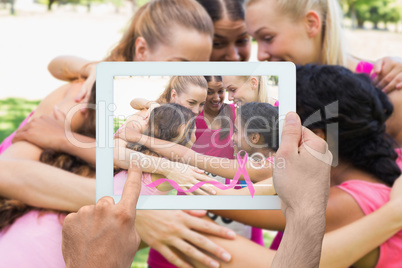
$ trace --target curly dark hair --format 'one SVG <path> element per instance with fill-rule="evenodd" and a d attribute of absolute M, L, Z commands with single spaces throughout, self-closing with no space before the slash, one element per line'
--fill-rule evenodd
<path fill-rule="evenodd" d="M 368 77 L 362 74 L 355 74 L 343 67 L 337 66 L 324 66 L 307 65 L 297 67 L 297 111 L 302 121 L 311 129 L 322 129 L 326 134 L 330 150 L 335 146 L 338 146 L 339 160 L 352 165 L 356 168 L 373 175 L 391 187 L 395 180 L 400 176 L 401 172 L 395 161 L 397 157 L 394 147 L 395 143 L 391 137 L 385 133 L 385 122 L 393 112 L 393 107 L 386 95 L 380 90 L 374 87 Z M 326 131 L 326 126 L 333 123 L 338 123 L 338 132 Z M 317 116 L 318 120 L 312 120 L 313 113 Z M 334 143 L 338 139 L 338 144 Z"/>
<path fill-rule="evenodd" d="M 195 126 L 194 115 L 191 110 L 178 104 L 165 104 L 156 108 L 151 112 L 149 121 L 148 128 L 144 134 L 159 139 L 169 141 L 174 141 L 179 144 L 186 145 L 191 139 L 192 132 L 194 131 Z M 133 150 L 152 155 L 159 156 L 159 155 L 144 146 L 137 143 L 131 143 L 129 142 L 126 147 Z M 185 129 L 182 137 L 178 140 L 176 140 L 180 135 L 181 126 L 185 125 Z"/>
<path fill-rule="evenodd" d="M 273 106 L 268 103 L 252 102 L 241 105 L 238 109 L 237 114 L 240 115 L 242 125 L 245 129 L 247 135 L 257 132 L 264 140 L 264 144 L 266 147 L 275 151 L 278 149 L 279 141 L 278 133 L 279 129 L 278 120 L 278 108 Z"/>

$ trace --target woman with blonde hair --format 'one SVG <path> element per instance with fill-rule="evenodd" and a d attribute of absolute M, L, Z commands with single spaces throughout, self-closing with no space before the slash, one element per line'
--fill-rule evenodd
<path fill-rule="evenodd" d="M 275 84 L 274 77 L 262 76 L 224 76 L 223 78 L 224 86 L 228 93 L 228 100 L 240 104 L 240 103 L 257 102 L 270 103 L 271 105 L 278 106 L 278 94 L 276 89 L 275 91 Z"/>
<path fill-rule="evenodd" d="M 163 104 L 175 103 L 183 106 L 191 110 L 194 115 L 198 115 L 202 110 L 205 104 L 205 100 L 207 95 L 207 90 L 208 86 L 207 82 L 203 76 L 172 76 L 161 95 L 154 101 L 150 101 L 140 98 L 136 98 L 131 101 L 130 104 L 133 108 L 140 111 L 128 118 L 124 127 L 129 123 L 132 125 L 134 124 L 143 132 L 146 128 L 149 115 L 153 109 Z"/>
<path fill-rule="evenodd" d="M 249 33 L 256 38 L 258 45 L 258 60 L 288 60 L 298 64 L 316 63 L 345 66 L 352 65 L 355 60 L 347 57 L 347 55 L 342 34 L 341 19 L 341 10 L 336 0 L 303 0 L 299 1 L 283 0 L 249 0 L 246 5 L 246 21 Z"/>
<path fill-rule="evenodd" d="M 337 0 L 249 0 L 246 4 L 246 23 L 248 32 L 258 43 L 258 61 L 291 61 L 299 65 L 303 65 L 311 63 L 316 64 L 338 65 L 343 66 L 354 72 L 366 72 L 365 69 L 369 68 L 369 72 L 373 78 L 377 75 L 377 79 L 373 81 L 376 86 L 386 91 L 390 91 L 396 88 L 402 89 L 402 59 L 387 57 L 379 59 L 374 65 L 348 54 L 343 35 L 342 22 L 342 12 Z"/>
<path fill-rule="evenodd" d="M 103 61 L 208 61 L 212 50 L 213 26 L 211 19 L 202 6 L 194 0 L 153 0 L 143 6 L 135 13 L 128 29 L 116 46 Z M 87 79 L 80 93 L 77 97 L 77 101 L 81 101 L 84 97 L 87 99 L 89 89 L 96 77 L 96 68 L 97 62 L 91 62 L 84 59 L 72 56 L 61 56 L 52 60 L 49 64 L 48 68 L 50 72 L 55 78 L 68 81 L 81 77 Z"/>

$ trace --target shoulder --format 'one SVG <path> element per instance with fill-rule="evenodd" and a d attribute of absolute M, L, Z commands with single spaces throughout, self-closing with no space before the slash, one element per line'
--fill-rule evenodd
<path fill-rule="evenodd" d="M 143 133 L 147 127 L 146 125 L 146 121 L 144 120 L 147 110 L 142 110 L 128 117 L 124 125 L 123 124 L 123 128 L 129 125 L 130 123 L 130 127 L 133 127 L 140 130 Z"/>
<path fill-rule="evenodd" d="M 354 198 L 348 193 L 340 188 L 335 186 L 330 188 L 329 198 L 328 201 L 326 215 L 326 232 L 332 231 L 348 224 L 364 216 L 364 214 L 362 210 Z"/>
<path fill-rule="evenodd" d="M 75 94 L 73 93 L 79 91 L 81 83 L 68 83 L 56 89 L 46 96 L 40 103 L 34 113 L 33 118 L 38 117 L 42 115 L 50 115 L 53 113 L 53 109 L 55 105 L 59 105 L 59 104 L 67 99 L 71 98 L 74 102 L 75 104 L 74 97 L 69 96 Z"/>

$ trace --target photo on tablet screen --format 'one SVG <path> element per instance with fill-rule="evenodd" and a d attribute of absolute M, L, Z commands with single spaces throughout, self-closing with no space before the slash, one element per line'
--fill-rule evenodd
<path fill-rule="evenodd" d="M 113 132 L 125 133 L 127 138 L 135 136 L 134 141 L 125 141 L 115 137 L 114 142 L 114 162 L 113 195 L 120 196 L 127 176 L 128 157 L 141 163 L 143 170 L 141 181 L 141 196 L 183 195 L 212 196 L 247 196 L 276 195 L 272 181 L 272 168 L 275 152 L 279 145 L 279 124 L 278 107 L 280 103 L 278 91 L 279 75 L 245 75 L 239 76 L 225 75 L 207 76 L 184 75 L 180 76 L 113 76 L 113 98 L 114 102 L 113 121 Z M 143 134 L 150 138 L 143 139 L 148 143 L 136 141 Z"/>
<path fill-rule="evenodd" d="M 97 122 L 96 177 L 96 200 L 108 195 L 119 203 L 130 165 L 134 163 L 142 166 L 141 192 L 136 209 L 190 209 L 217 210 L 280 209 L 280 201 L 273 187 L 272 176 L 274 155 L 281 141 L 280 135 L 286 113 L 296 110 L 296 67 L 290 62 L 107 62 L 97 64 L 96 91 Z M 281 165 L 280 160 L 275 160 L 275 167 Z"/>

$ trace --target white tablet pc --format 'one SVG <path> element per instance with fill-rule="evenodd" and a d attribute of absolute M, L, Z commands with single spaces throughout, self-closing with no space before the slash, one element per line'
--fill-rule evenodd
<path fill-rule="evenodd" d="M 279 104 L 278 112 L 279 130 L 277 134 L 280 144 L 280 134 L 286 113 L 296 109 L 296 73 L 295 64 L 288 62 L 244 62 L 240 63 L 232 62 L 103 62 L 97 65 L 97 88 L 96 93 L 97 117 L 96 186 L 96 200 L 104 196 L 112 196 L 117 203 L 120 199 L 119 190 L 117 190 L 113 156 L 114 133 L 124 122 L 128 117 L 138 112 L 130 106 L 130 101 L 136 98 L 143 98 L 152 101 L 159 97 L 172 77 L 177 76 L 187 77 L 192 76 L 218 76 L 223 78 L 236 76 L 243 77 L 265 77 L 275 104 L 271 101 L 273 105 Z M 223 190 L 242 188 L 242 192 L 249 190 L 249 194 L 237 194 L 232 190 L 231 194 L 207 195 L 177 195 L 177 186 L 182 187 L 165 180 L 165 185 L 169 183 L 172 187 L 172 191 L 156 189 L 155 181 L 161 180 L 148 175 L 142 177 L 143 183 L 141 188 L 148 187 L 153 187 L 152 191 L 145 191 L 141 194 L 136 209 L 213 209 L 217 210 L 228 209 L 246 210 L 265 209 L 280 209 L 280 201 L 277 195 L 256 195 L 252 178 L 244 183 L 233 181 L 234 178 L 218 178 L 211 176 Z M 227 99 L 230 91 L 226 91 L 226 104 L 233 103 Z M 198 188 L 187 188 L 187 192 Z M 118 172 L 124 174 L 125 170 Z"/>

